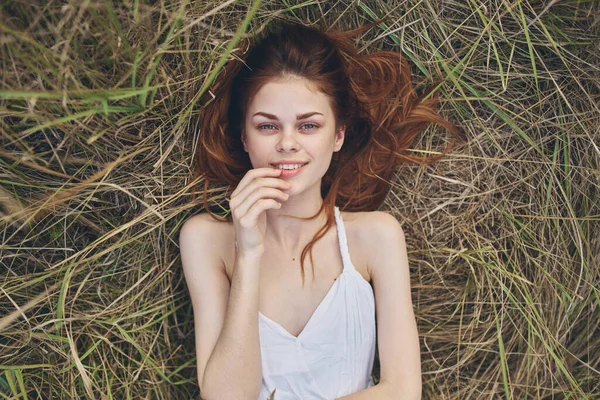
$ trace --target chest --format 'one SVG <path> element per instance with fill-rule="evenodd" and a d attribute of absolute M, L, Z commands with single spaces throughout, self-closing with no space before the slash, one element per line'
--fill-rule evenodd
<path fill-rule="evenodd" d="M 300 253 L 290 258 L 282 258 L 276 249 L 267 249 L 262 259 L 260 275 L 259 304 L 259 312 L 276 322 L 294 336 L 298 336 L 342 273 L 344 268 L 337 233 L 335 227 L 313 246 L 313 264 L 308 251 L 304 261 L 304 287 L 302 283 L 302 276 L 300 258 Z M 368 283 L 370 278 L 368 273 L 366 255 L 358 243 L 354 243 L 348 234 L 348 256 L 353 266 Z M 234 255 L 226 264 L 229 274 L 231 278 L 234 261 Z"/>

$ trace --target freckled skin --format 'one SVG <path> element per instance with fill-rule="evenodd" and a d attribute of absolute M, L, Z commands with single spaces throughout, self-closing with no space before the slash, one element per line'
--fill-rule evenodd
<path fill-rule="evenodd" d="M 281 80 L 272 80 L 261 87 L 248 106 L 242 139 L 245 151 L 248 152 L 253 168 L 272 167 L 271 163 L 290 159 L 308 162 L 303 171 L 295 176 L 284 178 L 292 183 L 292 188 L 286 191 L 291 197 L 302 194 L 313 198 L 320 189 L 321 180 L 329 168 L 333 153 L 341 149 L 345 132 L 343 127 L 336 131 L 334 114 L 327 96 L 313 88 L 308 81 L 298 78 Z M 296 120 L 297 115 L 315 111 L 320 113 L 301 120 Z M 277 121 L 263 116 L 254 116 L 259 111 L 277 116 Z"/>

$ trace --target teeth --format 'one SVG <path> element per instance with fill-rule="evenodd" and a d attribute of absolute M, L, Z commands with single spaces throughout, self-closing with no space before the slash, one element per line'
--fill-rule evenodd
<path fill-rule="evenodd" d="M 277 166 L 279 167 L 277 168 L 282 169 L 288 170 L 297 169 L 301 167 L 306 164 L 281 164 Z"/>

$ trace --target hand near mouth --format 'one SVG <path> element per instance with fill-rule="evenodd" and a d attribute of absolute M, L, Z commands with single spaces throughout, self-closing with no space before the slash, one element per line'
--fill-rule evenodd
<path fill-rule="evenodd" d="M 236 251 L 240 254 L 255 257 L 261 257 L 264 253 L 264 238 L 266 227 L 266 209 L 281 209 L 281 201 L 286 201 L 290 196 L 282 191 L 291 188 L 291 183 L 279 178 L 285 171 L 277 168 L 256 168 L 248 171 L 233 192 L 229 204 L 235 229 Z"/>

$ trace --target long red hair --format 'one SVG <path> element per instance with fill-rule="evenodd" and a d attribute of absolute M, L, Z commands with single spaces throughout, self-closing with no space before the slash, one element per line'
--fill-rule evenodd
<path fill-rule="evenodd" d="M 258 90 L 271 79 L 289 75 L 307 79 L 329 98 L 336 120 L 336 127 L 345 126 L 345 141 L 340 151 L 334 153 L 330 167 L 322 181 L 321 189 L 323 204 L 314 216 L 301 219 L 312 219 L 324 212 L 328 219 L 303 250 L 301 256 L 301 274 L 304 285 L 304 261 L 309 250 L 312 264 L 312 247 L 334 224 L 334 205 L 346 211 L 368 211 L 377 209 L 383 202 L 390 188 L 390 179 L 399 164 L 407 162 L 426 164 L 437 161 L 455 147 L 455 138 L 465 141 L 458 129 L 439 115 L 436 110 L 437 96 L 418 96 L 413 87 L 409 64 L 399 52 L 379 51 L 361 55 L 348 39 L 372 27 L 378 21 L 350 31 L 325 31 L 286 21 L 256 41 L 243 39 L 233 59 L 228 62 L 211 90 L 210 99 L 200 111 L 198 144 L 195 153 L 195 178 L 204 177 L 203 206 L 215 219 L 208 200 L 209 187 L 213 185 L 228 186 L 228 195 L 232 192 L 248 170 L 253 168 L 241 141 L 247 107 Z M 450 143 L 440 155 L 428 157 L 418 157 L 407 152 L 415 137 L 431 123 L 437 124 L 447 129 L 453 137 Z M 232 221 L 230 212 L 225 218 Z"/>

